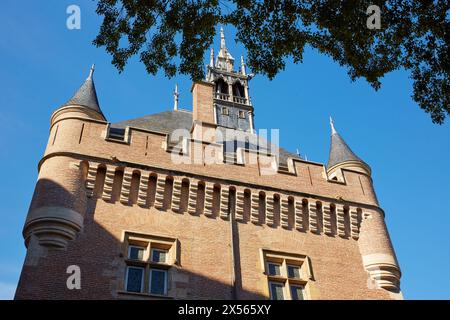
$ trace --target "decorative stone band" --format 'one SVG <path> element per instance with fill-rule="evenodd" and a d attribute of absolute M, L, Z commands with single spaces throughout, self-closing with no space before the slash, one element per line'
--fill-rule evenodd
<path fill-rule="evenodd" d="M 273 195 L 267 195 L 266 198 L 266 224 L 270 226 L 274 226 L 275 221 L 274 216 L 274 200 Z"/>
<path fill-rule="evenodd" d="M 114 182 L 115 170 L 116 168 L 111 166 L 107 166 L 107 167 L 103 189 L 102 199 L 106 201 L 110 201 L 112 197 L 113 183 Z M 89 166 L 91 167 L 91 163 Z"/>
<path fill-rule="evenodd" d="M 225 188 L 222 188 L 221 190 L 220 203 L 220 217 L 223 219 L 227 219 L 229 214 L 229 190 Z"/>
<path fill-rule="evenodd" d="M 289 200 L 287 197 L 283 197 L 281 200 L 281 226 L 284 228 L 288 228 L 289 226 Z"/>
<path fill-rule="evenodd" d="M 318 234 L 322 233 L 331 236 L 338 235 L 344 238 L 351 238 L 358 240 L 364 213 L 361 208 L 345 205 L 341 202 L 329 202 L 307 197 L 299 197 L 281 192 L 268 191 L 261 189 L 244 190 L 241 186 L 218 184 L 212 181 L 202 181 L 184 176 L 170 177 L 164 174 L 146 170 L 90 162 L 86 185 L 88 196 L 92 197 L 96 196 L 93 192 L 97 177 L 96 172 L 99 167 L 106 168 L 103 186 L 98 186 L 98 190 L 103 190 L 101 198 L 106 201 L 111 201 L 113 197 L 113 185 L 117 182 L 120 186 L 119 202 L 125 205 L 132 205 L 130 198 L 133 174 L 137 172 L 140 176 L 137 193 L 137 205 L 142 207 L 153 206 L 159 210 L 170 209 L 174 212 L 181 214 L 185 211 L 195 216 L 201 212 L 206 216 L 214 217 L 214 208 L 217 208 L 220 218 L 228 220 L 231 206 L 235 207 L 235 216 L 237 221 L 249 220 L 254 224 L 264 223 L 272 227 L 281 227 L 289 230 L 294 229 L 303 232 L 309 231 Z M 232 189 L 236 190 L 233 203 L 230 203 L 230 193 Z M 122 181 L 117 180 L 116 171 L 123 171 Z M 150 191 L 151 177 L 156 177 L 156 187 L 154 183 Z M 168 179 L 173 182 L 173 186 L 166 185 Z M 206 186 L 199 191 L 199 183 Z M 182 186 L 185 182 L 188 186 L 185 190 Z M 215 186 L 221 191 L 216 192 Z M 154 193 L 154 199 L 150 197 Z M 164 199 L 169 195 L 170 199 Z"/>
<path fill-rule="evenodd" d="M 330 206 L 328 205 L 324 205 L 323 208 L 323 219 L 324 233 L 328 235 L 331 235 L 332 233 L 332 222 L 331 215 L 332 217 L 331 211 L 332 211 Z"/>
<path fill-rule="evenodd" d="M 396 261 L 392 255 L 380 253 L 376 253 L 362 256 L 364 266 L 366 270 L 369 274 L 370 279 L 376 284 L 378 288 L 382 288 L 390 291 L 397 292 L 400 290 L 400 280 L 401 274 Z"/>
<path fill-rule="evenodd" d="M 236 221 L 243 221 L 244 219 L 244 200 L 245 194 L 244 196 L 244 191 L 240 190 L 237 190 L 236 193 L 236 216 L 235 214 Z"/>
<path fill-rule="evenodd" d="M 93 166 L 91 166 L 89 167 L 86 179 L 86 182 L 87 196 L 92 198 L 93 194 L 95 183 L 97 172 L 97 165 Z"/>
<path fill-rule="evenodd" d="M 188 203 L 188 213 L 192 215 L 195 215 L 197 212 L 197 199 L 198 189 L 198 185 L 197 181 L 192 181 L 189 188 Z"/>
<path fill-rule="evenodd" d="M 295 229 L 300 230 L 298 231 L 303 231 L 305 230 L 304 223 L 304 206 L 302 201 L 295 201 Z"/>
<path fill-rule="evenodd" d="M 70 209 L 62 207 L 41 207 L 29 212 L 23 231 L 24 240 L 27 247 L 31 236 L 33 235 L 37 237 L 40 245 L 48 247 L 66 248 L 69 240 L 74 240 L 78 231 L 80 231 L 83 225 L 83 217 L 78 213 Z"/>
<path fill-rule="evenodd" d="M 173 186 L 172 201 L 172 205 L 171 207 L 172 211 L 177 212 L 175 213 L 180 213 L 181 196 L 182 182 L 181 180 L 177 179 L 178 180 L 174 180 Z"/>
<path fill-rule="evenodd" d="M 204 214 L 206 216 L 213 216 L 213 199 L 214 187 L 213 185 L 208 183 L 205 187 L 205 195 Z"/>
<path fill-rule="evenodd" d="M 259 204 L 260 198 L 258 193 L 252 193 L 251 196 L 251 222 L 255 224 L 257 224 L 259 221 Z"/>
<path fill-rule="evenodd" d="M 120 196 L 120 202 L 124 204 L 128 204 L 129 200 L 130 192 L 131 188 L 132 170 L 131 170 L 127 168 L 124 171 L 124 172 L 121 191 Z"/>
<path fill-rule="evenodd" d="M 158 176 L 156 186 L 155 202 L 154 203 L 155 208 L 161 210 L 164 206 L 164 193 L 166 178 L 165 176 Z"/>
<path fill-rule="evenodd" d="M 357 240 L 359 237 L 359 231 L 360 219 L 362 218 L 359 210 L 355 208 L 352 208 L 350 211 L 350 221 L 351 235 L 353 239 Z"/>
<path fill-rule="evenodd" d="M 317 208 L 317 204 L 314 202 L 309 202 L 309 227 L 310 231 L 314 233 L 318 233 L 319 231 L 318 217 Z"/>
<path fill-rule="evenodd" d="M 337 227 L 338 235 L 344 237 L 345 235 L 345 228 L 346 230 L 345 223 L 345 211 L 343 206 L 338 206 L 336 207 L 337 223 Z"/>
<path fill-rule="evenodd" d="M 140 179 L 139 184 L 138 196 L 137 203 L 140 206 L 144 206 L 147 204 L 147 200 L 148 188 L 149 178 L 148 174 L 143 174 Z"/>

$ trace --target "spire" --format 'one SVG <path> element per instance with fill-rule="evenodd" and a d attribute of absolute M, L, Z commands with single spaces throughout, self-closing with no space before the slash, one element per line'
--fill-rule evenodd
<path fill-rule="evenodd" d="M 210 60 L 209 65 L 210 67 L 214 67 L 214 50 L 212 47 L 210 50 Z"/>
<path fill-rule="evenodd" d="M 231 72 L 233 71 L 234 61 L 234 59 L 226 47 L 224 31 L 223 27 L 221 27 L 220 30 L 221 41 L 220 50 L 217 56 L 216 64 L 215 67 L 226 71 Z"/>
<path fill-rule="evenodd" d="M 243 56 L 241 56 L 241 71 L 242 75 L 246 75 L 246 67 Z"/>
<path fill-rule="evenodd" d="M 71 99 L 64 104 L 64 106 L 74 105 L 86 107 L 95 111 L 99 113 L 103 116 L 102 112 L 100 108 L 96 92 L 93 78 L 93 74 L 95 69 L 95 65 L 92 65 L 88 77 Z"/>
<path fill-rule="evenodd" d="M 175 87 L 174 96 L 174 105 L 173 109 L 176 111 L 178 111 L 178 100 L 179 94 L 178 90 L 178 86 L 176 83 Z"/>
<path fill-rule="evenodd" d="M 220 29 L 221 43 L 221 44 L 220 48 L 223 49 L 227 50 L 226 49 L 226 45 L 224 31 L 223 27 L 221 25 Z"/>
<path fill-rule="evenodd" d="M 358 162 L 362 164 L 370 170 L 369 166 L 354 153 L 335 129 L 333 120 L 330 116 L 331 136 L 331 144 L 328 163 L 327 168 L 328 170 L 333 167 L 341 163 L 348 162 Z"/>

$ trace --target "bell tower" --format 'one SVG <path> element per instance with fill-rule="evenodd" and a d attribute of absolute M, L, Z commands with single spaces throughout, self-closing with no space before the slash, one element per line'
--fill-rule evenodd
<path fill-rule="evenodd" d="M 246 73 L 246 66 L 243 57 L 241 57 L 241 65 L 239 70 L 234 70 L 234 59 L 227 49 L 225 39 L 223 27 L 220 28 L 221 41 L 220 50 L 215 60 L 214 50 L 211 48 L 210 61 L 207 67 L 206 81 L 214 85 L 213 101 L 214 111 L 214 120 L 216 125 L 232 129 L 245 131 L 254 133 L 254 119 L 253 108 L 249 94 L 249 82 L 253 76 Z"/>

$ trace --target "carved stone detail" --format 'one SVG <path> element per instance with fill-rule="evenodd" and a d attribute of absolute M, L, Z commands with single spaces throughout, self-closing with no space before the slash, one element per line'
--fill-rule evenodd
<path fill-rule="evenodd" d="M 163 209 L 164 205 L 164 196 L 165 188 L 166 178 L 167 177 L 158 175 L 157 181 L 156 184 L 156 189 L 155 198 L 154 207 L 159 210 Z"/>

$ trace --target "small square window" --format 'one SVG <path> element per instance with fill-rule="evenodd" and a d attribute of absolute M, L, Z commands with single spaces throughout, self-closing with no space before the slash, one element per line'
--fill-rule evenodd
<path fill-rule="evenodd" d="M 167 294 L 167 272 L 166 270 L 154 269 L 150 269 L 150 293 L 154 294 L 165 295 Z"/>
<path fill-rule="evenodd" d="M 304 300 L 304 296 L 303 291 L 304 290 L 303 286 L 293 285 L 290 286 L 291 296 L 292 300 Z"/>
<path fill-rule="evenodd" d="M 167 250 L 153 249 L 151 250 L 152 254 L 151 259 L 152 262 L 161 263 L 166 263 L 167 254 Z"/>
<path fill-rule="evenodd" d="M 300 279 L 300 268 L 298 266 L 288 265 L 288 276 L 289 278 L 293 278 Z"/>
<path fill-rule="evenodd" d="M 225 107 L 223 107 L 221 108 L 222 112 L 222 115 L 229 115 L 229 109 Z"/>
<path fill-rule="evenodd" d="M 129 259 L 138 260 L 143 260 L 143 256 L 144 254 L 145 248 L 136 246 L 129 246 L 128 257 Z"/>
<path fill-rule="evenodd" d="M 280 276 L 281 274 L 281 268 L 280 264 L 272 263 L 269 262 L 268 265 L 268 274 L 272 276 Z"/>
<path fill-rule="evenodd" d="M 283 294 L 284 288 L 284 284 L 276 282 L 269 282 L 270 296 L 272 300 L 284 300 L 284 292 Z"/>
<path fill-rule="evenodd" d="M 135 267 L 127 267 L 126 278 L 126 290 L 129 292 L 142 292 L 143 280 L 143 276 L 144 270 L 143 268 Z"/>
<path fill-rule="evenodd" d="M 245 119 L 245 111 L 240 110 L 238 114 L 239 118 L 244 119 Z"/>

